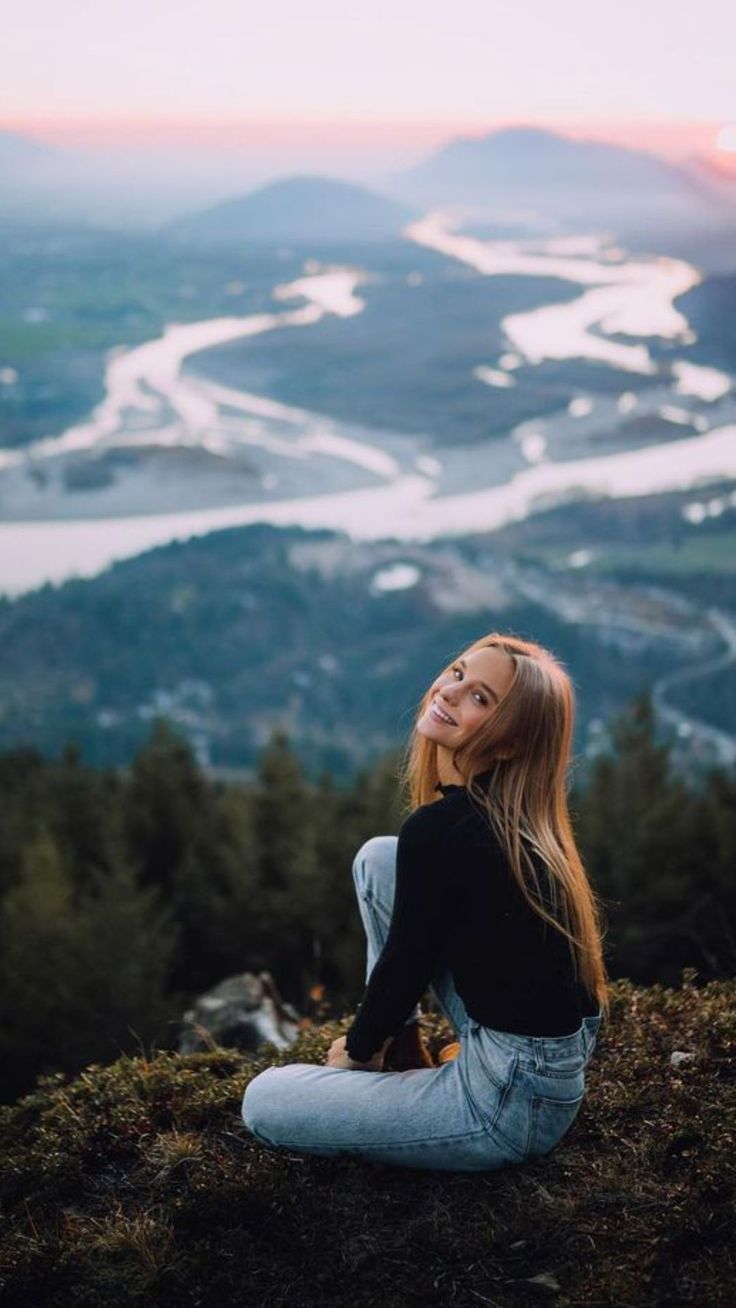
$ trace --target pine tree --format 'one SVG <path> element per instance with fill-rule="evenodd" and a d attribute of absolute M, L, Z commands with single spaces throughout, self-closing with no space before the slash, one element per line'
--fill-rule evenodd
<path fill-rule="evenodd" d="M 218 803 L 216 788 L 201 773 L 189 743 L 160 718 L 155 721 L 148 744 L 138 753 L 123 789 L 121 829 L 125 857 L 135 866 L 144 885 L 156 887 L 180 926 L 180 948 L 174 967 L 173 984 L 191 994 L 216 982 L 235 961 L 235 931 L 243 926 L 232 919 L 233 911 L 242 912 L 244 891 L 239 888 L 238 850 L 233 844 L 227 823 L 227 810 Z M 231 924 L 223 958 L 223 934 L 229 914 Z"/>
<path fill-rule="evenodd" d="M 124 1049 L 131 1050 L 150 1039 L 166 1041 L 170 1023 L 181 1009 L 177 997 L 166 994 L 175 938 L 174 924 L 159 904 L 156 891 L 140 889 L 130 868 L 122 864 L 101 870 L 81 889 L 76 888 L 54 834 L 44 829 L 24 849 L 17 880 L 0 905 L 0 1061 L 6 1070 L 1 1093 L 6 1100 L 29 1088 L 38 1073 L 59 1069 L 72 1072 L 91 1060 L 111 1061 Z"/>
<path fill-rule="evenodd" d="M 683 966 L 695 960 L 683 925 L 714 845 L 698 816 L 696 796 L 670 768 L 670 745 L 656 741 L 656 721 L 650 694 L 644 691 L 611 726 L 612 753 L 594 760 L 584 796 L 575 796 L 574 807 L 580 811 L 575 824 L 584 861 L 605 904 L 608 919 L 607 960 L 611 973 L 642 981 L 664 980 L 677 982 Z"/>
<path fill-rule="evenodd" d="M 300 762 L 291 749 L 285 731 L 276 728 L 260 758 L 253 802 L 253 817 L 258 884 L 259 916 L 264 928 L 257 964 L 273 972 L 285 997 L 298 1006 L 303 1003 L 313 979 L 310 957 L 313 934 L 325 910 L 323 881 L 319 873 L 314 836 L 314 802 Z"/>

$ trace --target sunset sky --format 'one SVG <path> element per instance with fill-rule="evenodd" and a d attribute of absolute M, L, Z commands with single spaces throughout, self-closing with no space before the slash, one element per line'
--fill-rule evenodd
<path fill-rule="evenodd" d="M 671 0 L 620 0 L 608 5 L 573 0 L 372 0 L 370 5 L 349 0 L 207 0 L 105 0 L 96 6 L 85 0 L 24 0 L 13 17 L 5 16 L 0 54 L 0 125 L 64 144 L 150 148 L 166 145 L 231 150 L 287 148 L 297 137 L 329 151 L 427 148 L 461 132 L 477 133 L 516 121 L 649 146 L 672 156 L 714 151 L 718 129 L 736 122 L 735 76 L 736 6 L 731 0 L 704 0 L 688 5 Z"/>

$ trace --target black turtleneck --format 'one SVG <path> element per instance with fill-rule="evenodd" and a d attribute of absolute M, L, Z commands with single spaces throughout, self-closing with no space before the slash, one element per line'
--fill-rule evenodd
<path fill-rule="evenodd" d="M 596 1002 L 576 983 L 567 940 L 558 930 L 546 924 L 524 899 L 502 848 L 487 819 L 463 785 L 437 783 L 442 798 L 417 808 L 405 819 L 399 831 L 393 912 L 386 943 L 373 969 L 354 1020 L 346 1035 L 346 1053 L 356 1061 L 368 1062 L 390 1035 L 395 1035 L 428 988 L 435 970 L 447 966 L 470 1018 L 494 1029 L 529 1035 L 565 1036 L 579 1029 L 583 1015 L 598 1011 Z M 537 855 L 532 853 L 543 894 L 550 894 L 546 870 Z M 482 784 L 490 772 L 474 778 Z"/>

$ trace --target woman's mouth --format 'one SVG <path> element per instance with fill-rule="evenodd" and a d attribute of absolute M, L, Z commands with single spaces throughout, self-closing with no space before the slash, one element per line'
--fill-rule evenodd
<path fill-rule="evenodd" d="M 430 713 L 437 721 L 443 722 L 449 725 L 458 725 L 444 710 L 440 709 L 436 702 L 433 702 L 431 706 Z"/>

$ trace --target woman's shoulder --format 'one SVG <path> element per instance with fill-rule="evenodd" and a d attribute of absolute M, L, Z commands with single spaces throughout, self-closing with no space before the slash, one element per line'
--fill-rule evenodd
<path fill-rule="evenodd" d="M 451 832 L 457 839 L 468 838 L 476 838 L 480 827 L 490 830 L 487 822 L 478 812 L 464 788 L 457 787 L 435 800 L 417 807 L 404 819 L 399 834 L 420 837 L 425 836 L 430 839 L 437 839 Z"/>

